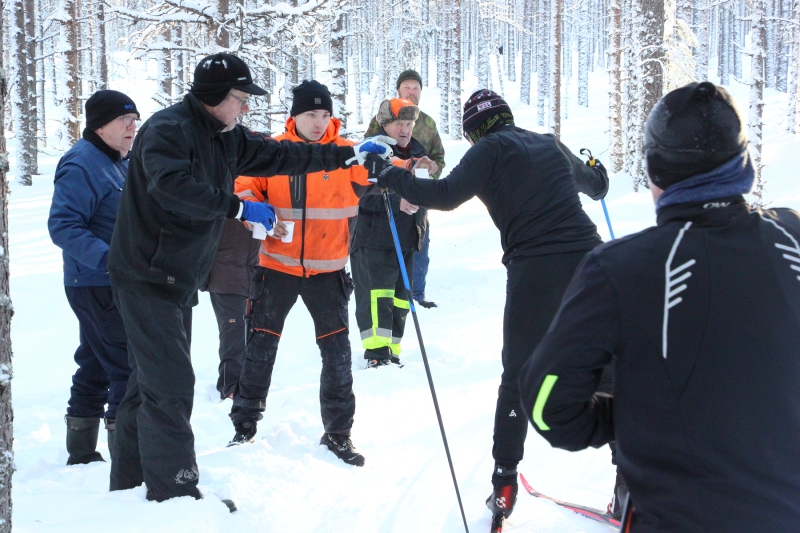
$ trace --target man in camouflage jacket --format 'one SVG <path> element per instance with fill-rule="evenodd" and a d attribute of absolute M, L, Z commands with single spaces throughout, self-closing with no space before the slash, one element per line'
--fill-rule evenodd
<path fill-rule="evenodd" d="M 431 159 L 435 161 L 438 166 L 439 170 L 430 176 L 434 179 L 438 179 L 445 165 L 443 144 L 439 135 L 436 123 L 431 117 L 420 110 L 411 136 L 421 144 Z M 428 271 L 429 261 L 428 253 L 430 238 L 430 222 L 428 224 L 421 249 L 414 253 L 414 262 L 412 296 L 417 303 L 426 308 L 436 307 L 436 303 L 425 300 L 426 276 Z M 398 77 L 396 85 L 398 97 L 410 100 L 418 107 L 422 86 L 422 78 L 415 70 L 405 70 Z M 365 133 L 365 138 L 376 135 L 381 128 L 374 116 Z"/>

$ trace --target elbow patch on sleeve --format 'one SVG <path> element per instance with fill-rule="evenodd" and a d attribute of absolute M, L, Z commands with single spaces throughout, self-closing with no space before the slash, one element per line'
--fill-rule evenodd
<path fill-rule="evenodd" d="M 544 421 L 542 417 L 544 407 L 551 392 L 558 378 L 556 375 L 547 375 L 540 389 L 533 408 L 532 417 L 533 421 L 539 429 L 541 431 L 547 431 L 550 429 Z"/>

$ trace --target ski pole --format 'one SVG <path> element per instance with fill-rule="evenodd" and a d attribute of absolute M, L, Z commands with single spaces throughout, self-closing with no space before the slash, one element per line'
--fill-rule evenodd
<path fill-rule="evenodd" d="M 411 288 L 401 249 L 391 206 L 386 189 L 383 189 L 382 193 L 391 230 L 395 248 L 404 285 L 408 295 L 409 304 L 413 319 L 430 388 L 437 418 L 445 449 L 464 526 L 467 533 L 469 533 L 468 527 L 451 456 L 447 440 L 440 410 L 424 345 L 413 299 L 411 296 Z"/>
<path fill-rule="evenodd" d="M 605 198 L 601 199 L 601 203 L 609 230 L 612 241 L 615 237 L 612 227 L 607 207 L 604 199 Z M 596 160 L 589 149 L 583 148 L 578 152 L 582 155 L 588 155 L 589 159 L 588 163 L 590 167 L 594 167 L 596 164 Z"/>

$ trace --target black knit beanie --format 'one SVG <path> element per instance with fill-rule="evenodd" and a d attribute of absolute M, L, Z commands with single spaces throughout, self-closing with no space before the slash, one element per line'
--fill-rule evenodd
<path fill-rule="evenodd" d="M 404 71 L 398 76 L 396 84 L 396 88 L 398 91 L 402 82 L 406 80 L 410 79 L 418 81 L 422 88 L 422 79 L 419 73 L 413 69 L 409 69 Z"/>
<path fill-rule="evenodd" d="M 100 90 L 91 95 L 85 103 L 86 125 L 87 129 L 94 131 L 110 122 L 118 117 L 131 113 L 135 113 L 139 117 L 140 115 L 133 100 L 123 93 L 113 90 Z"/>
<path fill-rule="evenodd" d="M 514 125 L 514 120 L 510 107 L 500 95 L 490 90 L 484 89 L 474 92 L 464 105 L 463 116 L 463 128 L 465 135 L 467 135 L 475 142 L 490 132 L 507 125 Z"/>
<path fill-rule="evenodd" d="M 645 156 L 648 176 L 655 185 L 662 189 L 690 177 L 710 171 L 742 152 L 747 146 L 742 117 L 733 98 L 725 89 L 707 81 L 699 83 L 695 82 L 670 92 L 657 103 L 648 117 L 645 127 L 643 148 Z"/>
<path fill-rule="evenodd" d="M 322 84 L 315 80 L 304 80 L 301 84 L 292 89 L 293 95 L 292 106 L 290 112 L 290 116 L 296 116 L 308 111 L 320 109 L 326 110 L 331 114 L 333 110 L 331 95 L 326 85 Z"/>

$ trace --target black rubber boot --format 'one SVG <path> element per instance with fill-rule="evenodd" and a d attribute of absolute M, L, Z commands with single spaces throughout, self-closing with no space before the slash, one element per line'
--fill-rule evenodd
<path fill-rule="evenodd" d="M 103 457 L 96 451 L 100 422 L 100 418 L 90 418 L 72 417 L 66 414 L 65 419 L 67 427 L 67 433 L 66 444 L 69 455 L 67 465 L 86 464 L 93 462 L 104 461 Z"/>
<path fill-rule="evenodd" d="M 494 516 L 502 515 L 504 518 L 508 518 L 512 513 L 516 502 L 518 490 L 517 473 L 516 467 L 509 469 L 496 463 L 492 478 L 493 492 L 486 501 L 486 504 Z"/>
<path fill-rule="evenodd" d="M 115 419 L 106 418 L 104 420 L 105 424 L 105 428 L 107 431 L 107 441 L 109 454 L 113 462 L 113 447 L 115 435 Z"/>

